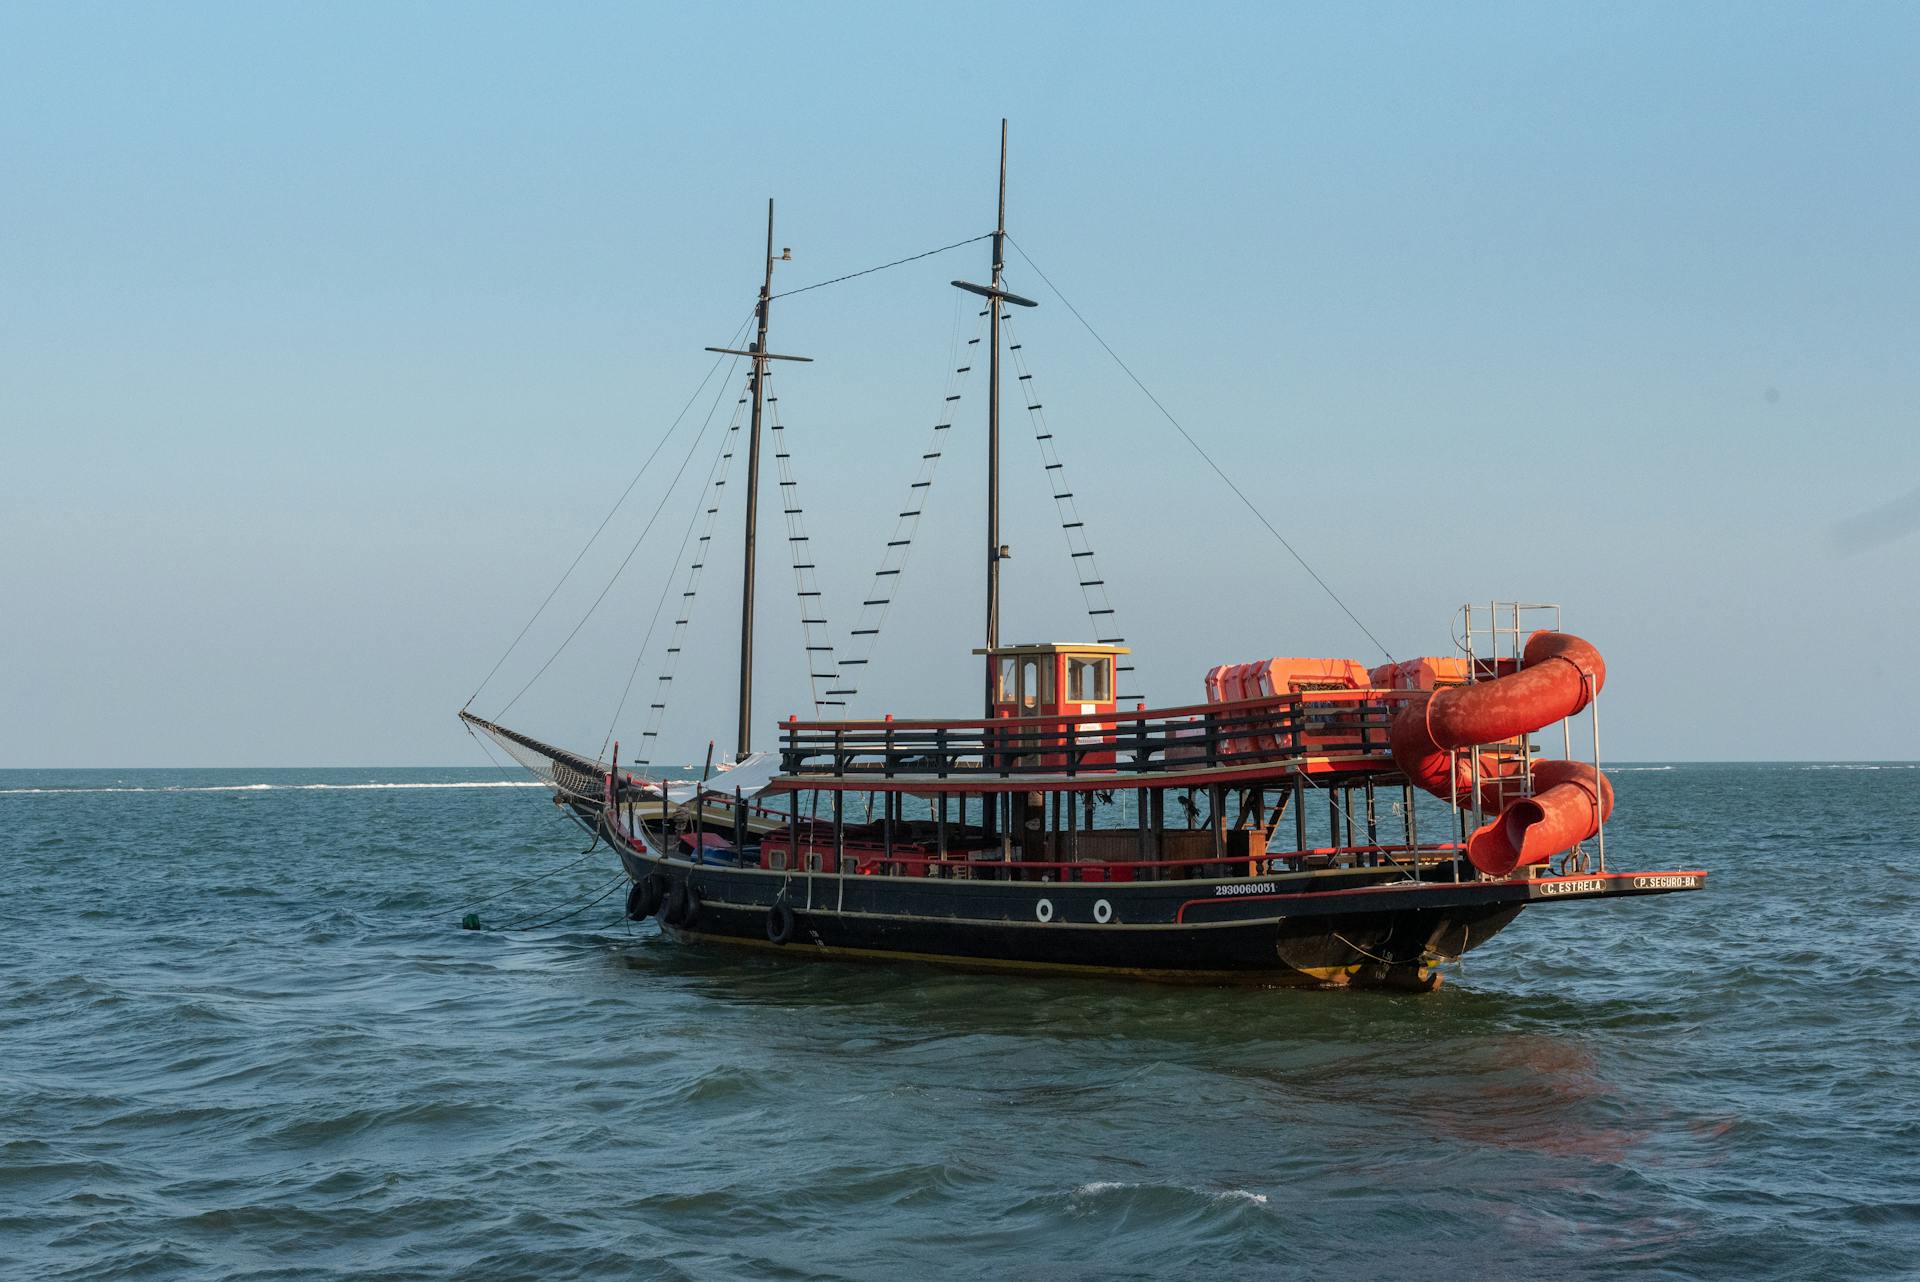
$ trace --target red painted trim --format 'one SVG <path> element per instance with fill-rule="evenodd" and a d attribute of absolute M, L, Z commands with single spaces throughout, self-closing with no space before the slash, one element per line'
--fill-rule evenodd
<path fill-rule="evenodd" d="M 778 723 L 780 729 L 807 731 L 914 729 L 984 730 L 1017 728 L 1025 724 L 1067 721 L 1117 721 L 1122 723 L 1220 714 L 1248 714 L 1297 704 L 1386 702 L 1410 700 L 1429 692 L 1371 689 L 1318 691 L 1222 702 L 1133 711 L 1111 711 L 1089 714 L 1042 714 L 1026 717 L 956 720 L 937 719 L 905 720 L 790 721 Z"/>
<path fill-rule="evenodd" d="M 956 775 L 856 779 L 850 776 L 776 776 L 764 792 L 818 791 L 947 793 L 960 794 L 1034 792 L 1137 791 L 1191 786 L 1216 781 L 1244 786 L 1289 781 L 1297 771 L 1292 765 L 1259 761 L 1204 770 L 1088 775 L 1071 778 L 1054 775 L 993 775 L 987 780 L 971 781 Z M 1384 773 L 1399 769 L 1384 751 L 1379 755 L 1331 754 L 1304 763 L 1299 772 L 1312 775 Z"/>
<path fill-rule="evenodd" d="M 1459 890 L 1478 887 L 1488 890 L 1540 884 L 1602 880 L 1614 881 L 1629 878 L 1655 876 L 1695 876 L 1705 879 L 1709 874 L 1704 870 L 1641 870 L 1629 872 L 1477 882 L 1433 882 L 1410 886 L 1402 883 L 1338 890 L 1262 895 L 1240 895 L 1199 898 L 1185 901 L 1176 912 L 1175 924 L 1184 924 L 1184 914 L 1188 907 L 1200 904 L 1278 900 L 1297 900 L 1347 894 L 1384 894 L 1411 895 L 1424 891 Z"/>

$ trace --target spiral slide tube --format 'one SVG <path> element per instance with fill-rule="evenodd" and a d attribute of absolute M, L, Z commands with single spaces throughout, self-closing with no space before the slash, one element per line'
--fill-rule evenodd
<path fill-rule="evenodd" d="M 1519 671 L 1489 681 L 1439 690 L 1412 702 L 1397 715 L 1390 730 L 1394 761 L 1416 785 L 1448 801 L 1472 795 L 1472 758 L 1451 756 L 1456 751 L 1525 736 L 1584 709 L 1605 683 L 1605 664 L 1595 646 L 1572 634 L 1541 631 L 1528 637 Z M 1532 764 L 1533 795 L 1516 802 L 1469 837 L 1467 855 L 1476 868 L 1491 876 L 1505 876 L 1521 865 L 1540 864 L 1596 833 L 1613 806 L 1611 785 L 1593 765 L 1545 759 Z M 1482 809 L 1498 807 L 1499 781 L 1520 769 L 1517 760 L 1481 751 Z"/>

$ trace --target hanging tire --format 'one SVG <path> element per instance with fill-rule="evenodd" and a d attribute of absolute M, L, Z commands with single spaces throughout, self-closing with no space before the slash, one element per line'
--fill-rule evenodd
<path fill-rule="evenodd" d="M 667 924 L 684 928 L 692 925 L 698 917 L 700 909 L 700 896 L 691 883 L 683 882 L 675 885 L 668 895 L 662 920 Z"/>
<path fill-rule="evenodd" d="M 778 902 L 770 909 L 766 923 L 766 930 L 769 941 L 777 945 L 784 945 L 792 938 L 796 928 L 796 917 L 790 906 L 784 902 Z"/>
<path fill-rule="evenodd" d="M 635 882 L 626 899 L 626 915 L 629 920 L 638 922 L 652 916 L 660 910 L 666 893 L 665 879 L 656 873 L 646 876 Z"/>

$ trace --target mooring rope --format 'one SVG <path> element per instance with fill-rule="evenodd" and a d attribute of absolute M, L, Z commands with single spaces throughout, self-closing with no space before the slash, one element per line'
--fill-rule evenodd
<path fill-rule="evenodd" d="M 630 880 L 623 871 L 618 878 L 596 897 L 561 915 L 528 925 L 525 918 L 516 919 L 495 928 L 499 930 L 536 930 L 572 919 L 603 902 Z"/>
<path fill-rule="evenodd" d="M 493 902 L 515 891 L 570 870 L 583 864 L 597 852 L 597 845 L 577 856 L 568 863 L 512 884 L 497 892 L 469 902 L 466 907 L 468 911 L 488 903 Z"/>
<path fill-rule="evenodd" d="M 1399 965 L 1393 959 L 1375 954 L 1347 939 L 1337 932 L 1329 932 L 1337 939 L 1363 956 L 1386 965 Z"/>

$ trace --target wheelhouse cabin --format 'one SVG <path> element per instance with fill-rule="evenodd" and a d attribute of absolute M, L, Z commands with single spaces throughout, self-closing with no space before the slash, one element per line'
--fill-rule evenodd
<path fill-rule="evenodd" d="M 1111 718 L 1117 709 L 1117 657 L 1131 652 L 1127 647 L 1109 644 L 1045 642 L 1010 645 L 973 651 L 986 659 L 993 692 L 992 713 L 996 719 L 1072 718 L 1076 746 L 1111 745 Z M 1080 764 L 1112 765 L 1112 751 L 1080 752 Z M 1064 766 L 1069 759 L 1066 753 L 1042 753 L 1036 758 L 1041 765 Z M 1066 725 L 1056 722 L 1055 728 L 1064 734 Z"/>

